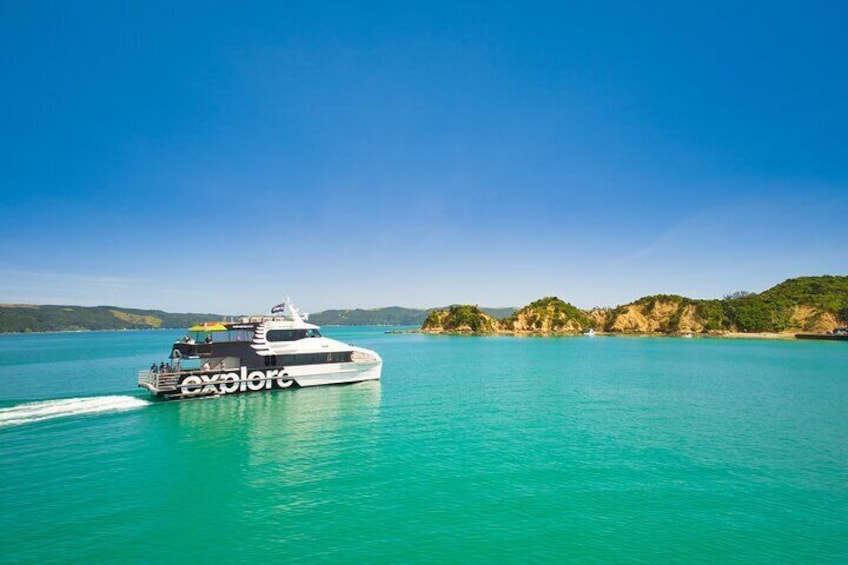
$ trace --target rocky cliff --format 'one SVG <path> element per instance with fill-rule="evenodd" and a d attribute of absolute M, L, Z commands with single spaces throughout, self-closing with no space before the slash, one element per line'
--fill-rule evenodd
<path fill-rule="evenodd" d="M 526 306 L 501 322 L 499 329 L 503 332 L 518 334 L 540 334 L 544 335 L 557 334 L 574 334 L 581 333 L 594 326 L 594 322 L 586 313 L 556 297 L 545 297 Z"/>
<path fill-rule="evenodd" d="M 694 300 L 674 295 L 657 295 L 642 298 L 632 303 L 620 306 L 610 311 L 601 329 L 608 332 L 633 333 L 653 333 L 676 334 L 714 332 L 727 331 L 729 328 L 718 301 Z"/>
<path fill-rule="evenodd" d="M 634 334 L 723 334 L 729 332 L 825 332 L 848 323 L 848 276 L 821 276 L 790 279 L 759 294 L 739 292 L 720 300 L 693 299 L 677 295 L 653 295 L 613 308 L 596 308 L 590 311 L 583 311 L 555 297 L 542 298 L 522 308 L 510 316 L 499 321 L 471 306 L 457 306 L 432 312 L 421 329 L 429 333 L 464 333 L 534 335 L 578 334 L 590 329 L 611 333 Z"/>

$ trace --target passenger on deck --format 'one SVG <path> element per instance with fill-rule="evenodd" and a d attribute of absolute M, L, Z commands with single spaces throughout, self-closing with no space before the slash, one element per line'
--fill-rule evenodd
<path fill-rule="evenodd" d="M 154 361 L 151 366 L 150 371 L 152 373 L 156 373 L 158 372 L 156 363 Z"/>
<path fill-rule="evenodd" d="M 164 373 L 165 371 L 165 366 L 164 362 L 161 362 L 159 366 L 158 371 L 160 373 Z"/>
<path fill-rule="evenodd" d="M 207 336 L 204 343 L 211 344 L 213 340 L 211 334 L 207 335 Z"/>
<path fill-rule="evenodd" d="M 190 335 L 186 335 L 184 339 L 185 343 L 188 344 L 194 344 L 194 340 Z"/>

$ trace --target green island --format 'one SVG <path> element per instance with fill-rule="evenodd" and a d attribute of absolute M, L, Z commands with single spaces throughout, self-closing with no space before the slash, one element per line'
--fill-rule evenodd
<path fill-rule="evenodd" d="M 768 334 L 773 337 L 790 337 L 796 332 L 828 332 L 848 323 L 848 276 L 824 275 L 789 279 L 761 293 L 737 292 L 720 299 L 694 299 L 676 295 L 652 295 L 612 308 L 596 308 L 586 311 L 556 297 L 546 297 L 535 301 L 508 316 L 499 319 L 472 305 L 457 305 L 431 311 L 422 325 L 421 332 L 437 334 L 489 335 L 496 334 L 521 335 L 575 335 L 590 331 L 617 334 L 658 335 L 729 335 L 742 337 Z"/>

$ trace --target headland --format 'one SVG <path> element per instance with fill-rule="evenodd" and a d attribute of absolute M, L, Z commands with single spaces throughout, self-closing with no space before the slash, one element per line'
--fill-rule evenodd
<path fill-rule="evenodd" d="M 536 336 L 577 335 L 589 332 L 616 335 L 699 336 L 758 339 L 794 339 L 796 332 L 827 333 L 848 321 L 848 276 L 824 276 L 789 279 L 761 293 L 738 292 L 720 299 L 695 299 L 677 295 L 651 295 L 611 308 L 580 309 L 556 297 L 544 297 L 499 320 L 473 305 L 458 305 L 431 311 L 421 328 L 423 333 L 467 335 L 532 335 Z"/>

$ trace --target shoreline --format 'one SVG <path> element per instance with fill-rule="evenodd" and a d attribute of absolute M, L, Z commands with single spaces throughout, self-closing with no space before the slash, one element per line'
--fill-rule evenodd
<path fill-rule="evenodd" d="M 0 337 L 5 336 L 38 335 L 69 334 L 86 333 L 111 332 L 130 332 L 151 331 L 174 330 L 180 330 L 185 331 L 185 328 L 173 327 L 163 327 L 161 328 L 127 328 L 105 329 L 88 329 L 66 330 L 24 331 L 26 332 L 0 332 Z"/>
<path fill-rule="evenodd" d="M 796 341 L 795 331 L 789 332 L 749 332 L 693 333 L 675 333 L 619 332 L 610 332 L 596 331 L 592 337 L 659 338 L 676 338 L 687 339 L 691 338 L 706 339 L 730 339 Z M 444 331 L 438 332 L 419 330 L 409 330 L 401 332 L 386 332 L 390 333 L 417 333 L 427 335 L 433 335 L 483 337 L 539 337 L 543 338 L 591 337 L 584 333 L 533 333 L 499 332 L 489 333 L 455 332 Z"/>
<path fill-rule="evenodd" d="M 680 333 L 612 332 L 596 331 L 593 336 L 602 337 L 648 338 L 678 338 L 764 340 L 793 341 L 798 339 L 795 335 L 798 331 L 784 332 L 737 332 L 703 333 L 693 332 L 689 334 Z M 326 327 L 343 328 L 364 327 L 387 328 L 405 328 L 388 330 L 383 333 L 394 335 L 411 334 L 481 337 L 535 337 L 550 338 L 591 337 L 583 333 L 548 333 L 514 332 L 477 333 L 469 332 L 435 332 L 401 326 L 382 325 L 364 326 L 344 326 L 338 325 Z M 170 331 L 184 329 L 183 328 L 132 328 L 110 329 L 58 330 L 35 332 L 0 332 L 0 336 L 14 336 L 122 332 Z"/>
<path fill-rule="evenodd" d="M 755 332 L 750 333 L 742 332 L 728 332 L 725 334 L 717 337 L 729 339 L 757 339 L 788 340 L 797 340 L 795 334 L 800 332 L 800 330 L 797 332 Z"/>

